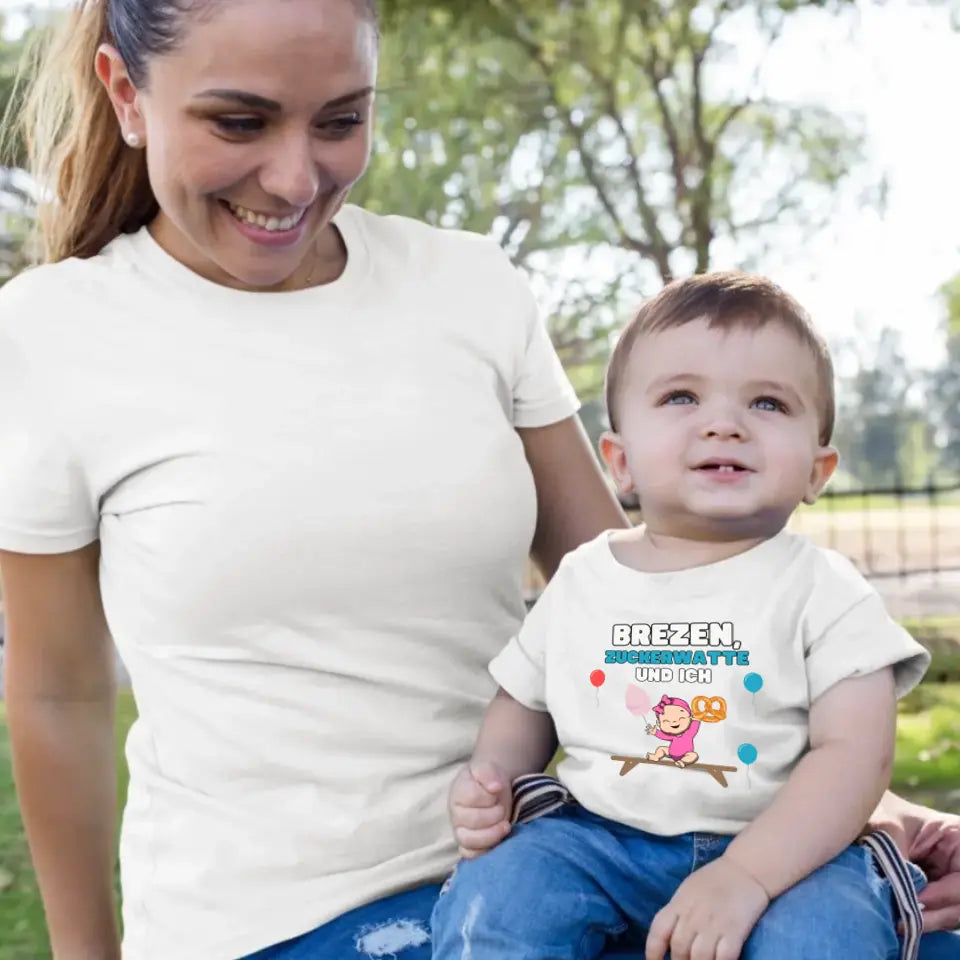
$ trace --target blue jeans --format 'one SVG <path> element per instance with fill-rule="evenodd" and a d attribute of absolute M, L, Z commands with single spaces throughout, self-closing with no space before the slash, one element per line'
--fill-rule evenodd
<path fill-rule="evenodd" d="M 505 842 L 477 859 L 462 862 L 434 908 L 432 923 L 435 960 L 547 960 L 590 960 L 602 956 L 642 959 L 647 928 L 689 873 L 720 856 L 732 838 L 701 834 L 659 838 L 593 814 L 574 804 L 516 828 Z M 776 899 L 758 922 L 741 953 L 743 960 L 897 960 L 900 950 L 889 884 L 876 870 L 870 852 L 854 845 Z M 921 960 L 956 960 L 960 955 L 960 939 L 946 934 L 927 937 Z M 917 886 L 923 883 L 922 873 L 914 868 Z"/>
<path fill-rule="evenodd" d="M 310 932 L 256 952 L 242 960 L 371 960 L 431 960 L 430 919 L 440 888 L 439 883 L 423 886 L 361 906 Z M 603 955 L 603 960 L 626 960 L 638 955 L 614 952 Z"/>
<path fill-rule="evenodd" d="M 432 946 L 430 941 L 431 919 L 440 887 L 432 883 L 361 906 L 309 932 L 251 954 L 245 960 L 424 960 L 431 960 Z M 643 960 L 644 929 L 626 930 L 606 947 L 601 960 Z M 960 934 L 934 934 L 923 937 L 919 960 L 958 960 L 960 956 Z M 820 888 L 821 901 L 809 908 L 818 919 L 837 915 L 829 901 L 822 900 L 831 891 Z M 493 857 L 494 851 L 476 861 L 464 862 L 457 870 L 457 881 L 452 890 L 460 886 L 461 875 L 471 873 L 471 864 L 479 864 Z M 508 843 L 501 844 L 496 850 L 507 851 L 517 838 L 528 832 L 526 826 L 517 826 Z M 537 903 L 542 900 L 541 894 L 552 889 L 562 879 L 552 877 L 537 890 Z M 439 951 L 434 956 L 443 960 L 460 957 L 460 952 L 448 954 Z M 807 920 L 802 914 L 791 918 L 792 926 L 801 926 Z M 530 871 L 525 871 L 525 883 L 517 891 L 531 888 Z M 450 895 L 444 895 L 442 914 L 450 915 L 446 905 Z M 824 954 L 812 953 L 804 960 L 820 959 Z M 853 960 L 863 955 L 854 953 L 844 960 Z M 687 864 L 689 869 L 691 849 L 688 843 Z M 802 912 L 803 902 L 795 904 Z M 663 895 L 658 893 L 658 901 L 664 901 Z M 535 856 L 529 862 L 538 863 Z"/>

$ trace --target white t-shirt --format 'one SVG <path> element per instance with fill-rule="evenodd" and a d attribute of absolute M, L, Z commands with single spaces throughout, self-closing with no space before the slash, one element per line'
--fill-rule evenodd
<path fill-rule="evenodd" d="M 893 665 L 898 696 L 920 682 L 930 655 L 888 616 L 877 593 L 845 558 L 786 530 L 754 548 L 726 560 L 676 572 L 644 573 L 616 561 L 606 533 L 568 554 L 519 631 L 489 666 L 494 677 L 509 694 L 529 708 L 550 711 L 565 755 L 557 775 L 583 806 L 598 814 L 661 836 L 697 831 L 734 835 L 767 807 L 808 747 L 808 712 L 811 704 L 838 681 Z M 823 785 L 842 799 L 844 784 Z"/>
<path fill-rule="evenodd" d="M 523 620 L 522 576 L 535 525 L 535 488 L 515 427 L 537 427 L 572 416 L 578 407 L 525 283 L 493 241 L 393 217 L 380 218 L 348 205 L 335 220 L 349 252 L 345 273 L 328 286 L 286 293 L 248 293 L 210 283 L 168 256 L 145 231 L 116 239 L 99 256 L 36 268 L 16 278 L 0 291 L 0 548 L 33 553 L 64 553 L 101 538 L 101 587 L 108 623 L 130 673 L 140 714 L 127 743 L 131 780 L 121 839 L 126 960 L 228 960 L 300 933 L 377 897 L 447 874 L 457 859 L 444 805 L 451 776 L 471 751 L 481 716 L 495 688 L 485 666 Z"/>

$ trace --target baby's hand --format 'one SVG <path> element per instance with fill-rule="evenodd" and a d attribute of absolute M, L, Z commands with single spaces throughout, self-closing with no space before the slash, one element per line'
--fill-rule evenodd
<path fill-rule="evenodd" d="M 509 819 L 512 807 L 512 795 L 510 786 L 502 772 L 494 764 L 482 761 L 468 763 L 457 776 L 451 788 L 449 799 L 449 811 L 461 856 L 468 859 L 475 857 L 497 845 L 511 830 Z"/>
<path fill-rule="evenodd" d="M 656 727 L 648 723 L 646 727 L 646 730 L 647 734 L 652 734 L 656 731 Z"/>
<path fill-rule="evenodd" d="M 744 943 L 758 920 L 769 904 L 769 898 L 763 887 L 748 873 L 725 857 L 721 857 L 696 871 L 682 883 L 669 903 L 655 916 L 646 941 L 646 960 L 663 960 L 669 948 L 671 960 L 738 960 Z"/>

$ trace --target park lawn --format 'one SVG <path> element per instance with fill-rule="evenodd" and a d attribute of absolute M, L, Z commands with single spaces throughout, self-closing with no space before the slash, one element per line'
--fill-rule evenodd
<path fill-rule="evenodd" d="M 960 683 L 927 683 L 919 686 L 900 703 L 898 719 L 898 733 L 893 782 L 896 788 L 928 798 L 940 794 L 936 801 L 960 813 Z"/>
<path fill-rule="evenodd" d="M 0 700 L 0 960 L 49 960 L 50 955 L 46 940 L 43 911 L 30 865 L 28 851 L 16 802 L 12 776 L 9 738 L 6 729 L 4 704 Z M 137 713 L 130 692 L 121 692 L 117 704 L 116 744 L 118 772 L 118 810 L 122 808 L 126 798 L 127 776 L 123 747 L 127 732 Z"/>
<path fill-rule="evenodd" d="M 923 684 L 901 703 L 894 777 L 894 787 L 911 795 L 960 812 L 960 797 L 956 788 L 960 781 L 960 683 L 944 684 Z M 41 906 L 31 870 L 13 789 L 9 745 L 3 708 L 0 702 L 0 960 L 49 960 Z M 132 696 L 124 691 L 118 698 L 116 737 L 119 776 L 118 799 L 121 807 L 126 795 L 126 769 L 122 749 L 126 734 L 136 714 Z"/>

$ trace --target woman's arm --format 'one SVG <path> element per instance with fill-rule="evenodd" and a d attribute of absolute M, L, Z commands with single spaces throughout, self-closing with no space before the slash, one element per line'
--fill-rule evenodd
<path fill-rule="evenodd" d="M 22 815 L 45 908 L 53 956 L 58 960 L 119 960 L 120 952 L 113 891 L 116 778 L 114 755 L 114 655 L 101 604 L 98 578 L 99 543 L 77 551 L 55 555 L 27 555 L 0 551 L 6 626 L 5 690 L 15 778 Z"/>
<path fill-rule="evenodd" d="M 538 501 L 538 517 L 532 550 L 535 561 L 548 579 L 553 575 L 564 555 L 607 529 L 629 527 L 629 522 L 604 477 L 600 466 L 578 417 L 574 416 L 544 427 L 518 429 L 534 478 Z"/>

